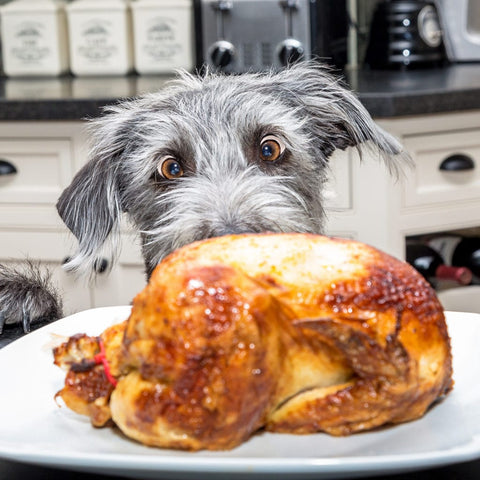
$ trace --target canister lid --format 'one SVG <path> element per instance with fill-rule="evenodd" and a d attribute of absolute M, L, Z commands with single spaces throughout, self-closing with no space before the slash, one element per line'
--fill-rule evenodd
<path fill-rule="evenodd" d="M 188 8 L 192 7 L 192 0 L 132 0 L 131 4 L 133 9 L 140 8 L 156 8 L 156 9 L 164 7 L 174 8 Z"/>
<path fill-rule="evenodd" d="M 100 11 L 125 10 L 130 3 L 131 2 L 128 0 L 75 0 L 72 3 L 68 3 L 66 7 L 68 11 L 75 11 L 73 12 L 82 11 Z"/>
<path fill-rule="evenodd" d="M 64 7 L 67 3 L 63 0 L 15 0 L 10 2 L 5 5 L 0 7 L 1 14 L 29 13 L 48 13 L 55 12 Z"/>

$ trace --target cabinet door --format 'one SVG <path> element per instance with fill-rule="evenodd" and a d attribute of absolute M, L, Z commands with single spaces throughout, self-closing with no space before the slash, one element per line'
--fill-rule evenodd
<path fill-rule="evenodd" d="M 341 212 L 352 208 L 352 161 L 348 151 L 335 151 L 329 159 L 329 172 L 328 179 L 325 185 L 325 194 L 326 208 L 331 212 Z"/>
<path fill-rule="evenodd" d="M 146 278 L 144 266 L 140 252 L 140 248 L 134 234 L 125 234 L 122 235 L 122 247 L 120 256 L 112 270 L 103 274 L 98 274 L 93 285 L 93 306 L 97 307 L 119 305 L 130 305 L 135 295 L 141 291 L 146 285 Z"/>
<path fill-rule="evenodd" d="M 63 139 L 15 138 L 0 139 L 0 159 L 16 172 L 0 176 L 0 226 L 15 228 L 20 227 L 32 228 L 34 225 L 40 228 L 51 227 L 59 227 L 60 221 L 55 209 L 55 204 L 60 194 L 70 181 L 74 172 L 71 140 L 67 138 Z"/>
<path fill-rule="evenodd" d="M 121 305 L 130 305 L 135 295 L 141 291 L 146 285 L 146 279 L 143 266 L 142 264 L 119 261 L 113 269 L 107 275 L 99 275 L 95 280 L 93 286 L 93 299 L 92 303 L 94 307 L 112 306 Z"/>
<path fill-rule="evenodd" d="M 480 129 L 476 130 L 412 136 L 406 138 L 405 144 L 414 158 L 416 166 L 413 180 L 406 185 L 404 203 L 406 207 L 416 207 L 431 206 L 478 200 L 480 188 Z"/>

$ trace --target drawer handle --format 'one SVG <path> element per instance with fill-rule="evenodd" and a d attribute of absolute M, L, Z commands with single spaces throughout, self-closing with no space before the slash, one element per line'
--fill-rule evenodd
<path fill-rule="evenodd" d="M 95 273 L 100 274 L 106 272 L 109 267 L 108 259 L 102 258 L 100 259 L 95 260 L 93 268 L 94 268 Z M 63 265 L 67 264 L 71 259 L 72 258 L 68 256 L 63 259 L 62 264 Z"/>
<path fill-rule="evenodd" d="M 17 170 L 15 166 L 11 163 L 3 159 L 0 159 L 0 176 L 12 175 L 17 173 Z"/>
<path fill-rule="evenodd" d="M 94 269 L 97 274 L 102 274 L 108 270 L 109 266 L 108 260 L 104 258 L 99 259 L 95 260 L 94 265 Z"/>
<path fill-rule="evenodd" d="M 460 154 L 455 154 L 443 160 L 439 168 L 442 171 L 448 171 L 452 172 L 461 171 L 473 170 L 475 168 L 475 164 L 472 158 L 466 155 Z"/>

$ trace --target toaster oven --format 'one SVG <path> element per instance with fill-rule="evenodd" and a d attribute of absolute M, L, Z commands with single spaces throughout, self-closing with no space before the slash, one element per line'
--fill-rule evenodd
<path fill-rule="evenodd" d="M 194 0 L 195 11 L 197 56 L 199 67 L 207 65 L 211 68 L 231 73 L 277 69 L 297 60 L 319 58 L 328 63 L 341 67 L 345 65 L 347 58 L 347 40 L 348 26 L 345 2 L 326 0 Z"/>

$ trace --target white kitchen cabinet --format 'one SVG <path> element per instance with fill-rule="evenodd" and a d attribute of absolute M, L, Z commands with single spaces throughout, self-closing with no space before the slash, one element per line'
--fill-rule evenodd
<path fill-rule="evenodd" d="M 355 149 L 335 153 L 331 160 L 332 177 L 327 187 L 327 233 L 357 239 L 382 249 L 400 258 L 404 258 L 405 236 L 480 226 L 480 111 L 380 120 L 382 126 L 399 138 L 412 155 L 415 165 L 414 169 L 405 169 L 404 176 L 396 180 L 388 173 L 388 169 L 373 153 L 364 155 L 360 162 Z M 109 274 L 99 275 L 91 286 L 62 270 L 62 262 L 73 251 L 75 242 L 57 215 L 55 205 L 58 196 L 85 161 L 87 145 L 83 122 L 43 122 L 0 122 L 0 157 L 16 166 L 18 174 L 0 178 L 0 262 L 22 262 L 25 258 L 40 261 L 50 268 L 64 298 L 66 314 L 97 306 L 128 304 L 145 283 L 144 268 L 135 236 L 126 229 L 122 237 L 122 251 L 118 263 Z M 442 172 L 438 168 L 442 161 L 454 154 L 462 154 L 472 158 L 475 169 L 458 172 Z"/>
<path fill-rule="evenodd" d="M 135 235 L 125 232 L 122 236 L 122 249 L 118 261 L 111 272 L 98 275 L 95 280 L 94 286 L 92 303 L 95 307 L 117 305 L 124 305 L 129 304 L 137 293 L 142 289 L 146 282 L 146 278 L 143 261 L 141 257 L 139 243 Z"/>
<path fill-rule="evenodd" d="M 58 288 L 64 303 L 64 312 L 68 314 L 93 307 L 120 304 L 129 304 L 134 296 L 145 284 L 144 268 L 134 235 L 125 232 L 122 236 L 122 251 L 117 264 L 109 274 L 99 274 L 94 282 L 89 284 L 86 279 L 81 279 L 63 270 L 62 263 L 75 249 L 75 240 L 57 214 L 55 205 L 59 195 L 70 182 L 74 174 L 85 163 L 87 146 L 83 122 L 14 122 L 0 124 L 0 158 L 15 167 L 16 174 L 0 176 L 0 264 L 20 265 L 27 259 L 40 263 L 51 271 L 53 282 Z"/>
<path fill-rule="evenodd" d="M 20 138 L 4 137 L 0 138 L 0 157 L 16 169 L 16 174 L 0 176 L 0 225 L 5 228 L 26 227 L 53 227 L 58 225 L 58 219 L 51 207 L 70 180 L 75 169 L 73 161 L 72 144 L 71 138 L 44 138 L 31 136 Z"/>
<path fill-rule="evenodd" d="M 330 234 L 352 237 L 371 244 L 401 258 L 405 256 L 405 238 L 409 236 L 475 227 L 480 226 L 480 111 L 397 118 L 377 122 L 399 139 L 413 158 L 414 168 L 405 168 L 403 176 L 396 180 L 388 174 L 387 168 L 372 155 L 364 156 L 360 163 L 355 150 L 348 151 L 350 194 L 350 208 L 330 211 L 327 229 Z M 473 169 L 460 171 L 442 171 L 439 167 L 445 159 L 458 154 L 465 155 L 473 161 Z M 334 169 L 334 179 L 332 187 L 343 182 L 345 178 Z"/>

